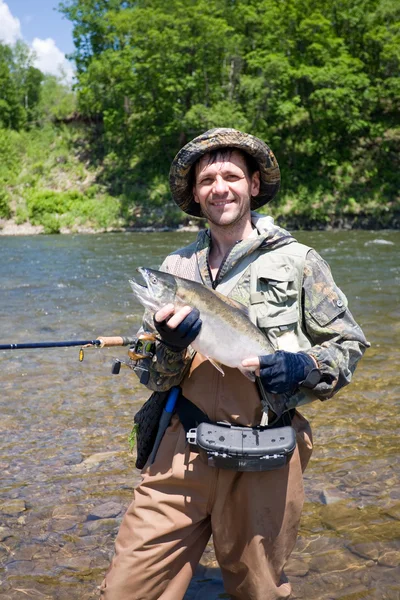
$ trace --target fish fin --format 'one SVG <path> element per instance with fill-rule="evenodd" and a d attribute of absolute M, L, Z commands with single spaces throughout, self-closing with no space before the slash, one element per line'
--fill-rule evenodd
<path fill-rule="evenodd" d="M 225 374 L 222 368 L 220 363 L 219 363 L 213 359 L 207 356 L 208 357 L 206 357 L 215 368 L 224 376 Z"/>
<path fill-rule="evenodd" d="M 250 381 L 255 382 L 256 378 L 255 377 L 255 372 L 248 369 L 242 368 L 243 367 L 238 367 L 238 368 L 242 374 L 250 380 Z"/>
<path fill-rule="evenodd" d="M 213 293 L 223 301 L 227 304 L 239 310 L 248 316 L 249 312 L 248 308 L 246 306 L 239 302 L 227 296 L 226 296 L 215 290 L 213 290 Z"/>

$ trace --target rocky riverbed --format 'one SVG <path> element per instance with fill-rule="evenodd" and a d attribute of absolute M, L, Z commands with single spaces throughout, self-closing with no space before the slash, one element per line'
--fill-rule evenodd
<path fill-rule="evenodd" d="M 141 474 L 134 467 L 135 458 L 129 451 L 127 440 L 135 413 L 149 394 L 126 367 L 117 377 L 110 374 L 113 358 L 126 358 L 126 348 L 112 350 L 87 349 L 83 363 L 78 362 L 78 349 L 0 352 L 0 600 L 84 600 L 98 597 L 98 589 L 113 553 L 113 544 L 121 519 Z M 400 491 L 398 449 L 400 386 L 398 337 L 400 333 L 398 239 L 394 234 L 365 232 L 359 236 L 325 232 L 304 240 L 316 246 L 328 259 L 372 345 L 356 373 L 353 384 L 332 400 L 303 407 L 303 413 L 310 419 L 314 433 L 315 451 L 305 475 L 306 499 L 298 542 L 286 569 L 294 591 L 293 598 L 300 600 L 400 600 Z M 189 234 L 107 234 L 100 236 L 46 236 L 2 238 L 0 317 L 2 342 L 81 338 L 136 331 L 142 308 L 134 306 L 127 281 L 138 265 L 155 265 L 170 248 L 181 246 L 190 239 Z M 212 600 L 226 597 L 211 541 L 184 600 Z"/>

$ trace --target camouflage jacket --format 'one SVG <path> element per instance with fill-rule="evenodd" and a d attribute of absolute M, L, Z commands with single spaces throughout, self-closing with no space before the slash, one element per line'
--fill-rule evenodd
<path fill-rule="evenodd" d="M 305 260 L 302 287 L 302 329 L 313 345 L 307 352 L 317 359 L 322 375 L 321 381 L 313 390 L 313 398 L 328 399 L 350 382 L 357 363 L 369 345 L 361 329 L 355 321 L 347 306 L 347 301 L 343 293 L 335 284 L 329 266 L 314 249 L 310 249 Z M 191 279 L 194 275 L 185 270 L 185 260 L 196 254 L 199 275 L 203 284 L 214 288 L 243 258 L 256 253 L 264 248 L 273 250 L 296 241 L 288 232 L 274 225 L 270 218 L 267 227 L 257 227 L 252 236 L 237 243 L 225 258 L 214 282 L 212 279 L 208 261 L 211 240 L 208 230 L 199 231 L 196 241 L 190 245 L 176 251 L 167 257 L 160 268 L 165 271 Z M 187 373 L 194 353 L 190 348 L 186 351 L 174 352 L 162 343 L 157 343 L 155 356 L 152 361 L 146 360 L 146 367 L 149 371 L 149 379 L 146 384 L 149 389 L 164 391 L 181 382 Z M 247 270 L 228 296 L 247 306 L 249 302 L 250 292 L 250 276 Z M 335 298 L 343 308 L 337 316 L 326 314 L 329 309 L 324 301 L 326 297 Z M 288 404 L 288 409 L 311 400 L 300 392 L 291 398 Z M 150 318 L 145 315 L 143 329 L 148 331 L 154 329 Z M 318 319 L 318 315 L 323 310 L 323 319 Z M 264 224 L 269 218 L 262 218 Z"/>

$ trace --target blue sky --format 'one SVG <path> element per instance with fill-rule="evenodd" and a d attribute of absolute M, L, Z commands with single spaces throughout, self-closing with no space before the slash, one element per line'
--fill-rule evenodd
<path fill-rule="evenodd" d="M 65 60 L 65 55 L 71 53 L 74 49 L 72 37 L 72 24 L 57 11 L 59 0 L 0 0 L 0 42 L 12 45 L 19 39 L 25 41 L 36 54 L 35 65 L 43 71 L 54 74 L 60 74 L 60 65 L 68 80 L 71 81 L 73 74 L 71 62 Z"/>

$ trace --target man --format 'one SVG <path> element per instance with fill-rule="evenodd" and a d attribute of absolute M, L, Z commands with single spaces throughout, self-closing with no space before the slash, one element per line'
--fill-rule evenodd
<path fill-rule="evenodd" d="M 209 130 L 186 145 L 172 162 L 170 183 L 174 200 L 188 214 L 207 218 L 209 229 L 199 232 L 196 242 L 167 256 L 161 269 L 216 289 L 248 308 L 250 317 L 266 336 L 275 349 L 275 353 L 260 357 L 249 356 L 242 365 L 257 368 L 258 386 L 236 369 L 224 367 L 225 377 L 205 358 L 189 347 L 201 329 L 201 315 L 195 306 L 176 309 L 172 304 L 162 307 L 153 317 L 159 340 L 156 346 L 156 360 L 148 362 L 147 386 L 154 390 L 167 390 L 179 384 L 184 398 L 163 437 L 154 462 L 145 466 L 142 480 L 122 523 L 116 542 L 116 554 L 102 587 L 103 600 L 181 600 L 211 535 L 227 592 L 237 600 L 276 600 L 290 597 L 291 589 L 283 573 L 284 566 L 295 544 L 303 502 L 302 473 L 311 455 L 312 445 L 309 423 L 294 409 L 300 404 L 330 397 L 350 381 L 357 362 L 369 344 L 347 308 L 346 298 L 334 283 L 328 266 L 314 250 L 297 243 L 289 233 L 274 225 L 272 219 L 252 212 L 272 199 L 279 189 L 280 176 L 276 159 L 267 145 L 253 136 L 231 129 Z M 297 446 L 288 464 L 278 469 L 255 472 L 210 467 L 200 449 L 187 443 L 182 407 L 189 407 L 212 422 L 225 422 L 247 427 L 258 426 L 263 418 L 261 398 L 269 397 L 269 422 L 274 427 L 290 424 L 296 432 Z"/>

